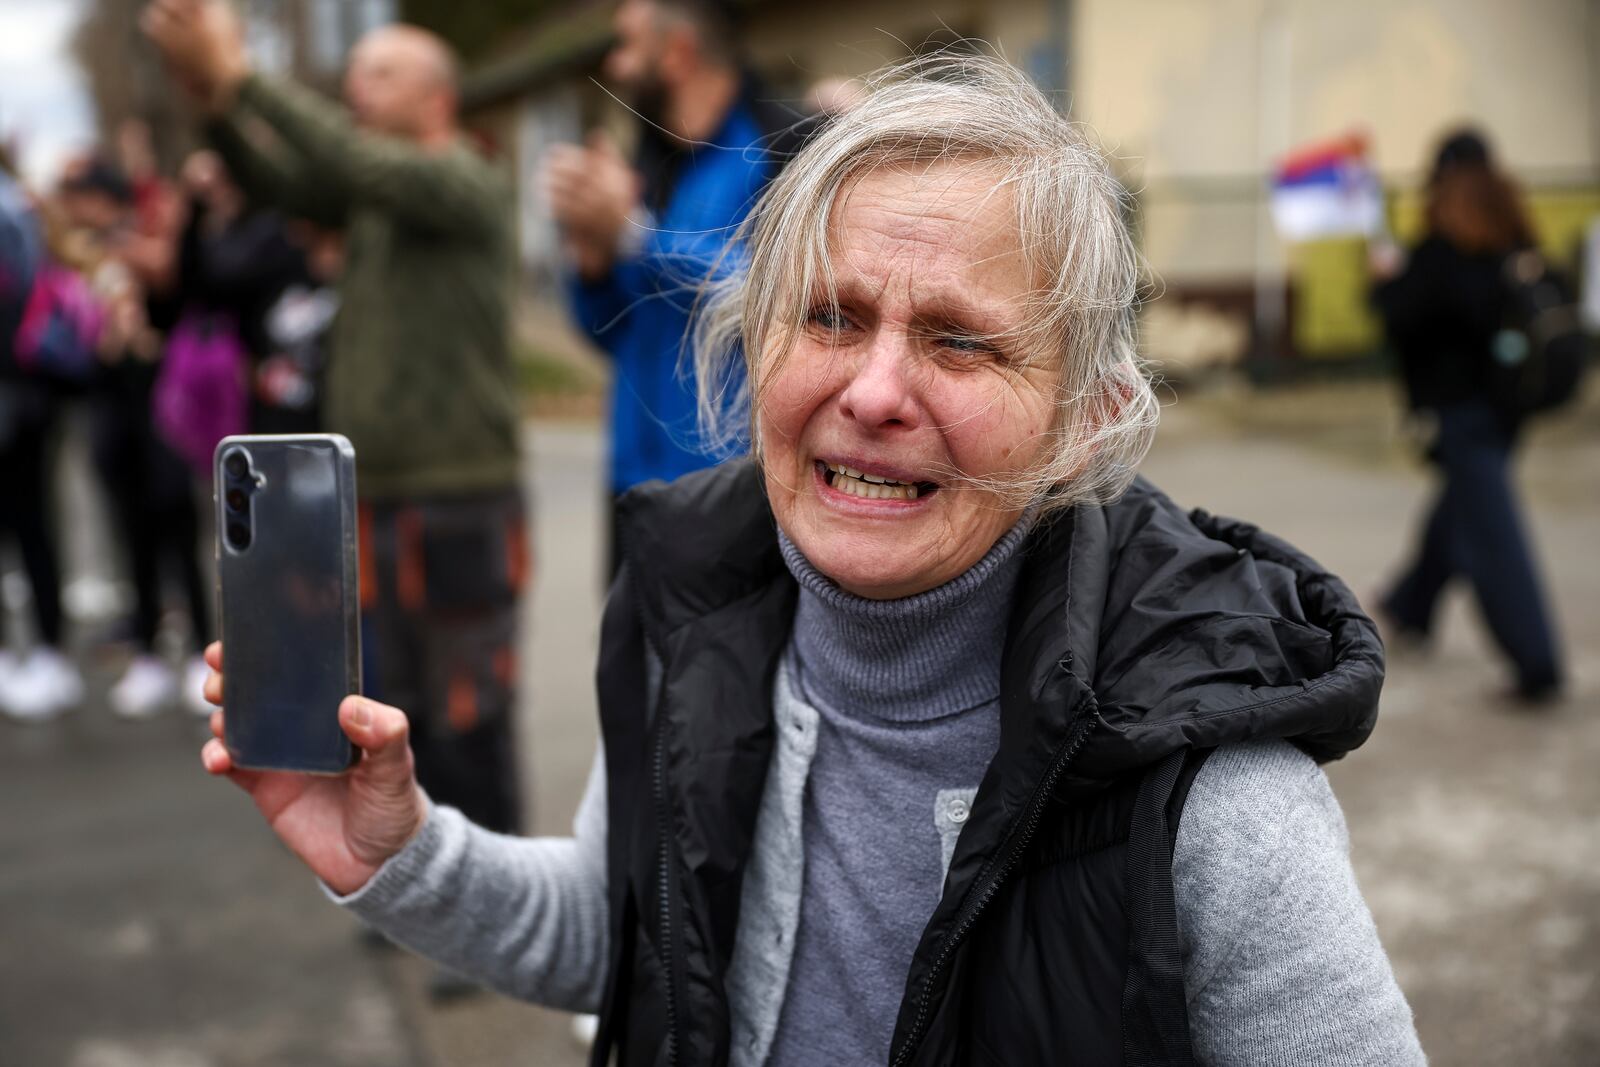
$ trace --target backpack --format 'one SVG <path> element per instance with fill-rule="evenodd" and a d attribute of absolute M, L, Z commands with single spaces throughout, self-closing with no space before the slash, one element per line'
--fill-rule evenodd
<path fill-rule="evenodd" d="M 97 365 L 96 348 L 105 320 L 105 310 L 86 280 L 78 273 L 48 259 L 37 266 L 12 346 L 14 363 L 23 373 L 67 385 L 84 385 L 93 374 Z"/>
<path fill-rule="evenodd" d="M 182 315 L 169 336 L 152 395 L 152 415 L 157 433 L 199 476 L 209 480 L 214 449 L 223 437 L 245 432 L 247 417 L 247 396 L 245 386 L 247 359 L 232 316 L 191 310 Z"/>
<path fill-rule="evenodd" d="M 1550 267 L 1538 252 L 1530 249 L 1509 254 L 1503 267 L 1506 296 L 1501 328 L 1491 341 L 1498 398 L 1509 414 L 1519 418 L 1558 408 L 1576 398 L 1586 368 L 1588 340 L 1582 328 L 1573 288 L 1565 276 Z"/>

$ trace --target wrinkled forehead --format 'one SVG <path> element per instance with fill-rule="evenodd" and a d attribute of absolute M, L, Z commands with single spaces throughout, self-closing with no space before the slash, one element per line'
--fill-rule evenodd
<path fill-rule="evenodd" d="M 1014 188 L 1005 167 L 992 161 L 954 161 L 878 166 L 851 177 L 841 187 L 829 209 L 825 252 L 829 270 L 838 285 L 861 285 L 911 297 L 926 293 L 1001 304 L 996 310 L 1017 311 L 1037 286 L 1024 246 Z"/>

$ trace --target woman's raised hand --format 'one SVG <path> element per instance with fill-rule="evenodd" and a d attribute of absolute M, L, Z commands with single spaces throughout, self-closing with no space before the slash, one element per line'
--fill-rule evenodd
<path fill-rule="evenodd" d="M 336 777 L 235 768 L 222 741 L 224 713 L 221 709 L 211 715 L 212 739 L 202 748 L 202 763 L 210 774 L 227 777 L 249 794 L 274 832 L 320 878 L 337 893 L 348 894 L 363 886 L 386 860 L 401 850 L 422 827 L 427 803 L 415 780 L 406 715 L 398 709 L 352 694 L 338 708 L 339 723 L 351 742 L 364 751 L 350 773 Z M 211 644 L 204 656 L 212 671 L 205 684 L 205 699 L 221 707 L 223 654 L 221 643 Z"/>

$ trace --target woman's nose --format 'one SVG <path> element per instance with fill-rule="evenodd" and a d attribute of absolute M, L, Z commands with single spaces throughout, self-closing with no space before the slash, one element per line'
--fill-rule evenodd
<path fill-rule="evenodd" d="M 912 355 L 906 340 L 881 330 L 861 351 L 851 371 L 851 376 L 840 396 L 840 405 L 844 413 L 864 428 L 873 430 L 891 427 L 914 427 L 920 423 L 920 403 L 913 380 Z"/>

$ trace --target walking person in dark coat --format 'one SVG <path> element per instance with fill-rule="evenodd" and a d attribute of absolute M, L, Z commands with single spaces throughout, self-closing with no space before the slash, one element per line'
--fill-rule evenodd
<path fill-rule="evenodd" d="M 1562 679 L 1560 650 L 1511 478 L 1511 464 L 1521 425 L 1496 386 L 1494 345 L 1504 321 L 1509 293 L 1503 269 L 1508 255 L 1533 247 L 1534 239 L 1516 186 L 1494 166 L 1487 144 L 1476 132 L 1462 131 L 1448 137 L 1440 148 L 1427 189 L 1427 234 L 1402 265 L 1375 257 L 1374 269 L 1381 279 L 1373 295 L 1397 350 L 1410 409 L 1432 421 L 1434 434 L 1428 455 L 1443 479 L 1411 564 L 1383 598 L 1381 608 L 1400 635 L 1421 641 L 1431 634 L 1438 597 L 1454 578 L 1464 578 L 1472 587 L 1492 636 L 1513 667 L 1516 695 L 1534 703 L 1557 695 Z"/>

